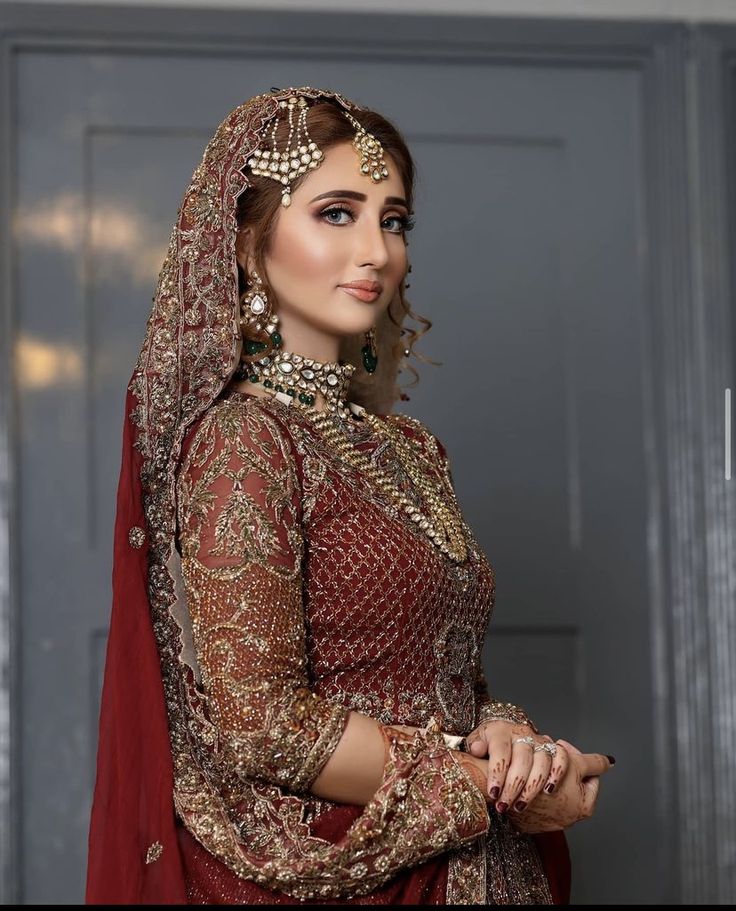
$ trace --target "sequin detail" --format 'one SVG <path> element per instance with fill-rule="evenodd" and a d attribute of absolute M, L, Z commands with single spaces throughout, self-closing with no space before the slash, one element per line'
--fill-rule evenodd
<path fill-rule="evenodd" d="M 152 843 L 147 850 L 146 859 L 146 865 L 154 862 L 160 858 L 163 852 L 163 845 L 157 841 Z"/>
<path fill-rule="evenodd" d="M 176 478 L 185 438 L 220 405 L 214 403 L 236 367 L 240 342 L 235 251 L 237 198 L 250 186 L 243 168 L 290 88 L 254 97 L 231 112 L 218 127 L 191 179 L 170 237 L 144 341 L 129 388 L 148 536 L 148 590 L 166 700 L 174 773 L 174 807 L 190 833 L 211 853 L 214 863 L 223 862 L 239 876 L 304 899 L 364 895 L 418 858 L 448 850 L 451 870 L 455 867 L 455 849 L 478 839 L 489 825 L 468 782 L 455 777 L 457 767 L 445 745 L 425 739 L 415 754 L 397 753 L 387 768 L 383 788 L 362 815 L 364 829 L 353 825 L 337 847 L 311 835 L 309 817 L 335 805 L 237 771 L 240 731 L 216 726 L 217 709 L 183 656 L 183 631 L 170 607 L 178 602 L 171 566 L 176 563 Z M 307 544 L 303 572 L 306 641 L 311 693 L 349 708 L 348 699 L 379 701 L 389 720 L 417 724 L 440 708 L 432 649 L 435 612 L 460 608 L 460 624 L 475 615 L 480 639 L 493 602 L 493 574 L 473 544 L 465 571 L 457 572 L 399 515 L 379 491 L 366 490 L 365 480 L 342 465 L 297 426 L 289 425 L 299 458 L 301 519 Z M 372 448 L 371 458 L 384 461 L 411 497 L 411 481 L 391 450 L 358 429 L 355 444 Z M 404 618 L 421 605 L 429 612 L 402 642 L 396 600 L 418 574 L 421 583 L 401 614 Z M 352 643 L 334 598 L 346 591 L 360 596 L 347 602 L 355 611 L 370 608 Z M 417 444 L 438 452 L 438 441 L 407 416 L 389 416 L 416 437 Z M 504 861 L 504 838 L 497 842 L 502 880 L 523 873 L 517 852 Z M 464 693 L 444 727 L 467 724 L 470 704 Z M 348 111 L 361 108 L 336 93 L 306 87 L 311 97 L 328 96 Z M 408 791 L 397 808 L 393 785 L 406 779 Z M 360 646 L 374 633 L 379 616 L 382 621 L 359 668 Z M 301 756 L 325 757 L 329 748 L 313 743 L 314 752 L 301 750 Z M 283 585 L 283 577 L 259 564 L 256 569 Z M 311 773 L 307 761 L 295 771 L 305 782 Z M 421 662 L 413 664 L 411 647 L 421 644 Z M 373 576 L 373 553 L 385 555 Z M 476 863 L 471 871 L 476 882 L 484 872 Z M 341 514 L 349 537 L 341 540 Z M 461 597 L 463 574 L 470 588 Z"/>
<path fill-rule="evenodd" d="M 484 798 L 455 762 L 441 735 L 424 732 L 411 747 L 398 744 L 377 794 L 338 844 L 327 844 L 311 835 L 303 813 L 315 800 L 307 791 L 338 743 L 351 707 L 389 722 L 423 726 L 434 717 L 446 732 L 469 733 L 476 720 L 474 685 L 479 678 L 480 647 L 494 597 L 493 572 L 469 535 L 470 561 L 460 568 L 438 550 L 404 513 L 394 509 L 383 492 L 367 487 L 353 468 L 339 461 L 304 416 L 273 399 L 235 396 L 216 403 L 196 426 L 176 482 L 182 567 L 202 683 L 199 717 L 209 725 L 198 756 L 212 756 L 211 772 L 222 777 L 217 793 L 230 795 L 225 824 L 209 798 L 177 785 L 176 806 L 188 829 L 236 874 L 302 899 L 366 895 L 405 868 L 449 850 L 450 870 L 461 864 L 466 893 L 475 896 L 485 889 L 486 848 L 475 864 L 454 851 L 485 834 L 490 821 Z M 355 438 L 372 458 L 381 458 L 397 484 L 411 484 L 394 449 L 376 436 L 357 431 Z M 390 419 L 418 442 L 417 425 L 395 414 Z M 432 471 L 443 470 L 435 443 Z"/>
<path fill-rule="evenodd" d="M 138 549 L 144 545 L 145 541 L 145 531 L 141 528 L 137 526 L 134 526 L 130 528 L 128 535 L 128 539 L 131 546 Z"/>

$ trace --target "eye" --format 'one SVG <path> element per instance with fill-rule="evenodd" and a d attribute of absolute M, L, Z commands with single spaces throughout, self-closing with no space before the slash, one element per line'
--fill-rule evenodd
<path fill-rule="evenodd" d="M 329 224 L 337 226 L 342 226 L 349 223 L 343 220 L 340 220 L 342 215 L 347 215 L 351 220 L 355 220 L 353 211 L 350 207 L 343 205 L 329 207 L 320 212 L 320 217 Z M 415 220 L 413 215 L 406 216 L 402 215 L 394 215 L 386 217 L 383 223 L 390 222 L 394 222 L 396 227 L 387 229 L 392 233 L 400 233 L 411 230 L 414 226 Z"/>
<path fill-rule="evenodd" d="M 320 213 L 320 217 L 324 219 L 328 224 L 339 225 L 343 225 L 347 222 L 331 218 L 331 216 L 344 214 L 349 215 L 352 220 L 353 216 L 353 213 L 351 209 L 345 206 L 334 206 L 324 210 Z"/>
<path fill-rule="evenodd" d="M 384 221 L 392 221 L 398 223 L 398 229 L 396 229 L 391 233 L 401 233 L 412 230 L 416 221 L 412 215 L 407 216 L 403 215 L 393 215 L 387 217 Z"/>

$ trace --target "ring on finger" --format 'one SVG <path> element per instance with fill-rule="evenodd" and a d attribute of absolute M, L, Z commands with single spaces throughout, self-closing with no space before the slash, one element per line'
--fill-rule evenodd
<path fill-rule="evenodd" d="M 535 742 L 532 736 L 528 735 L 528 736 L 516 738 L 513 742 L 516 743 L 526 743 L 533 746 Z"/>
<path fill-rule="evenodd" d="M 553 743 L 546 742 L 541 744 L 536 744 L 534 747 L 534 752 L 545 751 L 552 757 L 554 757 L 557 751 L 557 745 Z"/>

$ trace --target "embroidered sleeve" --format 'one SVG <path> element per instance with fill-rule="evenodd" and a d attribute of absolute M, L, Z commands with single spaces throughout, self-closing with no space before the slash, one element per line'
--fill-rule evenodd
<path fill-rule="evenodd" d="M 488 832 L 490 821 L 485 798 L 445 745 L 441 734 L 421 730 L 412 736 L 398 735 L 390 746 L 382 781 L 377 792 L 343 837 L 335 843 L 323 843 L 313 851 L 305 851 L 289 865 L 274 867 L 273 876 L 255 879 L 303 900 L 352 897 L 369 893 L 386 883 L 401 870 L 426 861 L 450 849 L 460 847 Z"/>
<path fill-rule="evenodd" d="M 308 687 L 301 573 L 303 550 L 298 475 L 290 441 L 273 417 L 256 408 L 226 402 L 212 409 L 198 429 L 178 479 L 178 503 L 182 565 L 196 653 L 211 718 L 241 777 L 262 779 L 297 792 L 308 790 L 338 743 L 350 712 L 345 706 L 316 697 Z"/>
<path fill-rule="evenodd" d="M 301 568 L 305 545 L 301 522 L 300 477 L 291 437 L 273 415 L 251 402 L 218 405 L 202 420 L 183 463 L 177 485 L 182 570 L 192 622 L 193 639 L 209 712 L 240 777 L 269 782 L 305 795 L 341 738 L 350 711 L 343 705 L 309 691 Z M 266 861 L 255 846 L 240 845 L 238 857 L 247 858 L 246 877 L 303 899 L 361 894 L 377 887 L 399 872 L 488 832 L 489 818 L 485 797 L 439 734 L 427 731 L 408 738 L 400 733 L 391 742 L 379 789 L 343 837 L 334 844 L 318 839 L 300 843 L 298 855 L 289 852 L 287 838 L 278 855 Z"/>

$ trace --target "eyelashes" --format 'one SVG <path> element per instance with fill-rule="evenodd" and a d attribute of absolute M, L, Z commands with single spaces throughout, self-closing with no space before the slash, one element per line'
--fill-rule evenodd
<path fill-rule="evenodd" d="M 319 213 L 319 217 L 327 223 L 336 226 L 342 226 L 344 223 L 332 220 L 328 216 L 332 213 L 345 213 L 354 219 L 354 213 L 352 209 L 345 205 L 327 207 Z M 383 221 L 392 220 L 399 222 L 400 226 L 400 231 L 392 231 L 389 233 L 403 233 L 411 230 L 415 227 L 416 220 L 414 215 L 395 215 L 389 216 Z"/>

